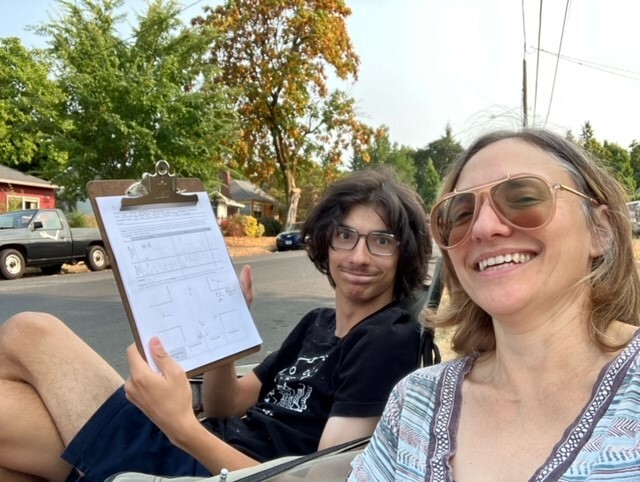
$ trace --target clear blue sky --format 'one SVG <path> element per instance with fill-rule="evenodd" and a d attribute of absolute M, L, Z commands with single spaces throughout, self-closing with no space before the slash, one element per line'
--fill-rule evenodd
<path fill-rule="evenodd" d="M 560 133 L 570 130 L 577 136 L 584 121 L 590 120 L 599 140 L 608 140 L 626 147 L 634 140 L 640 140 L 640 37 L 637 33 L 637 22 L 640 17 L 640 2 L 636 0 L 583 0 L 570 2 L 560 51 L 561 32 L 567 3 L 559 0 L 543 2 L 542 20 L 539 24 L 540 0 L 346 0 L 353 12 L 348 21 L 349 33 L 361 60 L 359 80 L 345 87 L 357 101 L 361 119 L 373 126 L 388 125 L 392 141 L 416 148 L 422 147 L 441 136 L 448 122 L 463 145 L 482 132 L 498 127 L 518 127 L 522 121 L 522 56 L 527 60 L 529 123 L 546 126 Z M 44 46 L 44 39 L 35 37 L 23 27 L 48 20 L 48 13 L 56 16 L 54 0 L 0 0 L 0 36 L 19 36 L 27 46 Z M 221 0 L 182 0 L 185 20 L 200 14 L 205 4 L 218 4 Z M 144 11 L 145 0 L 126 0 L 125 11 L 131 13 Z M 559 51 L 562 57 L 557 67 L 555 53 Z M 541 54 L 537 55 L 539 25 Z"/>

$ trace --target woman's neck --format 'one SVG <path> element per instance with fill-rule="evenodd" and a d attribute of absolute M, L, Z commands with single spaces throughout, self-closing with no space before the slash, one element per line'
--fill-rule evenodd
<path fill-rule="evenodd" d="M 590 380 L 597 376 L 605 365 L 613 359 L 619 352 L 605 350 L 595 344 L 590 335 L 585 321 L 579 324 L 569 323 L 564 324 L 558 323 L 553 329 L 549 328 L 517 333 L 502 330 L 496 325 L 496 351 L 481 358 L 474 368 L 474 377 L 500 385 L 509 386 L 518 390 L 518 386 L 526 391 L 530 386 L 539 387 L 547 382 L 552 387 L 563 380 L 581 379 Z M 607 333 L 611 346 L 626 345 L 633 337 L 637 327 L 614 321 L 608 328 Z"/>

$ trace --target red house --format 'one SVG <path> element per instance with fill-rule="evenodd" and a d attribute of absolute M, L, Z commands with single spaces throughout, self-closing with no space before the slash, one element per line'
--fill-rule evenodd
<path fill-rule="evenodd" d="M 24 209 L 49 208 L 56 208 L 55 190 L 59 187 L 51 183 L 10 168 L 6 166 L 0 165 L 0 213 Z"/>

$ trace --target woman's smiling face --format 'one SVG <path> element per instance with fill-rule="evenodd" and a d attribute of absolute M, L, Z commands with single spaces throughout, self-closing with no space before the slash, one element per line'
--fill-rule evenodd
<path fill-rule="evenodd" d="M 493 316 L 505 316 L 538 307 L 549 308 L 554 300 L 561 301 L 564 296 L 575 296 L 575 289 L 580 279 L 589 273 L 592 259 L 601 254 L 601 247 L 592 238 L 587 222 L 581 198 L 567 191 L 557 191 L 555 215 L 543 228 L 531 230 L 522 230 L 505 223 L 494 212 L 485 193 L 481 195 L 478 216 L 466 241 L 448 252 L 462 287 L 476 303 Z M 455 186 L 458 192 L 521 173 L 535 174 L 552 183 L 560 183 L 576 189 L 572 176 L 548 153 L 519 139 L 506 139 L 488 145 L 472 157 L 464 167 Z"/>

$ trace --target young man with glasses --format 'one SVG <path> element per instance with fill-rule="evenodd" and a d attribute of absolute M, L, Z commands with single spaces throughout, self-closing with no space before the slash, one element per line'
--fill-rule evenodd
<path fill-rule="evenodd" d="M 163 374 L 152 372 L 133 346 L 127 351 L 132 373 L 125 386 L 113 369 L 52 315 L 28 313 L 16 316 L 0 327 L 0 427 L 0 467 L 17 480 L 24 474 L 54 480 L 103 480 L 116 472 L 133 471 L 169 476 L 217 474 L 223 467 L 233 470 L 286 455 L 301 455 L 372 434 L 393 385 L 416 366 L 420 329 L 404 306 L 406 300 L 425 282 L 431 247 L 423 205 L 417 194 L 387 171 L 366 170 L 354 173 L 330 186 L 310 214 L 302 231 L 310 258 L 335 289 L 335 309 L 319 308 L 305 315 L 279 348 L 251 372 L 238 380 L 232 363 L 205 373 L 203 396 L 206 421 L 198 423 L 191 409 L 191 393 L 184 373 L 155 339 L 150 349 Z M 250 272 L 245 268 L 241 274 L 242 287 L 250 301 Z"/>

